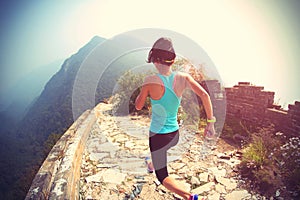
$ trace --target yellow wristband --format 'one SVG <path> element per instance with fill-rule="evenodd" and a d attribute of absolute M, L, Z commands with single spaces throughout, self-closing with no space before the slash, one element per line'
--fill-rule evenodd
<path fill-rule="evenodd" d="M 213 123 L 216 122 L 216 118 L 214 117 L 211 119 L 207 119 L 208 124 L 209 123 Z"/>

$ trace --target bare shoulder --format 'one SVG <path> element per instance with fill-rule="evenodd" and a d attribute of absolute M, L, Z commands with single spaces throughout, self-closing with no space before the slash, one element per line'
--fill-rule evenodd
<path fill-rule="evenodd" d="M 154 75 L 150 75 L 150 76 L 145 77 L 144 82 L 144 84 L 148 84 L 160 82 L 158 81 L 160 80 L 158 76 Z"/>
<path fill-rule="evenodd" d="M 179 72 L 179 70 L 176 74 L 177 78 L 183 81 L 185 81 L 191 77 L 190 74 L 189 74 L 185 72 Z"/>
<path fill-rule="evenodd" d="M 185 76 L 187 73 L 181 71 L 177 71 L 176 74 L 178 76 Z"/>

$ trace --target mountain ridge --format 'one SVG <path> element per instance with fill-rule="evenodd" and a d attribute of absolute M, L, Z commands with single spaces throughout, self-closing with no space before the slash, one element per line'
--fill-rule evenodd
<path fill-rule="evenodd" d="M 25 116 L 19 124 L 13 128 L 17 130 L 12 132 L 6 141 L 10 144 L 1 153 L 3 161 L 0 166 L 2 176 L 0 182 L 1 187 L 0 194 L 0 199 L 23 199 L 29 189 L 29 185 L 41 164 L 55 143 L 77 118 L 73 111 L 79 110 L 77 117 L 86 110 L 92 108 L 97 104 L 112 95 L 118 79 L 124 72 L 133 68 L 139 67 L 145 64 L 146 53 L 147 49 L 142 49 L 142 51 L 128 51 L 140 46 L 145 46 L 144 42 L 132 37 L 119 37 L 109 40 L 95 35 L 89 42 L 69 57 L 65 59 L 59 71 L 55 73 L 47 83 L 39 96 L 30 105 Z M 85 100 L 79 106 L 73 108 L 74 100 L 74 88 L 80 91 L 77 98 Z M 74 85 L 79 79 L 83 80 L 82 85 Z M 82 72 L 88 67 L 87 73 L 82 76 L 78 72 Z M 90 91 L 89 96 L 86 96 L 86 91 Z"/>
<path fill-rule="evenodd" d="M 28 106 L 26 114 L 22 120 L 17 124 L 13 124 L 5 130 L 10 134 L 0 134 L 6 139 L 1 141 L 5 147 L 1 153 L 1 161 L 0 168 L 2 176 L 0 182 L 0 199 L 23 199 L 28 189 L 28 185 L 39 167 L 45 156 L 51 147 L 46 147 L 53 144 L 53 135 L 62 134 L 73 122 L 71 102 L 71 97 L 66 93 L 71 93 L 76 73 L 85 57 L 99 44 L 106 39 L 95 36 L 85 45 L 64 61 L 59 71 L 55 73 L 45 85 L 39 96 L 33 100 Z M 49 140 L 50 137 L 50 145 Z"/>

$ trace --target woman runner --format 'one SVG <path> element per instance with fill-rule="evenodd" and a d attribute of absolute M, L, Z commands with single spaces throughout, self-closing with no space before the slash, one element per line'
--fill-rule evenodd
<path fill-rule="evenodd" d="M 150 97 L 152 112 L 149 136 L 149 143 L 152 160 L 156 175 L 158 179 L 166 188 L 182 197 L 186 200 L 198 200 L 198 194 L 192 194 L 181 187 L 175 179 L 169 176 L 167 168 L 167 151 L 178 143 L 179 137 L 179 126 L 177 120 L 177 115 L 181 100 L 182 95 L 185 89 L 189 88 L 190 89 L 201 98 L 207 117 L 207 126 L 204 134 L 215 134 L 214 123 L 216 120 L 213 114 L 212 104 L 209 95 L 189 74 L 181 72 L 173 72 L 171 68 L 176 56 L 171 39 L 167 38 L 159 38 L 154 44 L 148 55 L 148 63 L 153 63 L 158 71 L 158 74 L 146 77 L 145 79 L 140 93 L 136 99 L 135 106 L 137 110 L 141 110 L 143 107 L 148 96 Z"/>

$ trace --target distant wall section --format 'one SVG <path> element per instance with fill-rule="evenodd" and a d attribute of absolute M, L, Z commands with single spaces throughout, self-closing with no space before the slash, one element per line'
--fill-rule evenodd
<path fill-rule="evenodd" d="M 233 87 L 229 88 L 225 88 L 226 99 L 227 103 L 227 108 L 226 117 L 240 119 L 248 123 L 252 124 L 256 126 L 264 126 L 271 123 L 274 124 L 277 131 L 281 131 L 288 134 L 295 135 L 300 135 L 300 102 L 296 100 L 294 105 L 289 105 L 287 110 L 281 109 L 279 105 L 274 105 L 274 98 L 275 92 L 265 91 L 263 86 L 255 86 L 247 82 L 240 82 Z"/>

